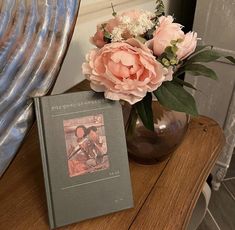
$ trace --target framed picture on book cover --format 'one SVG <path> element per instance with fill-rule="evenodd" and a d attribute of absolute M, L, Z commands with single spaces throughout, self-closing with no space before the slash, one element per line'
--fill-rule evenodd
<path fill-rule="evenodd" d="M 84 116 L 79 118 L 75 118 L 63 121 L 65 138 L 66 148 L 66 155 L 68 162 L 68 172 L 70 177 L 96 172 L 100 170 L 104 170 L 109 169 L 110 165 L 109 160 L 105 130 L 104 118 L 103 113 L 99 114 Z"/>
<path fill-rule="evenodd" d="M 128 162 L 122 113 L 121 107 L 119 103 L 104 99 L 102 94 L 90 92 L 80 92 L 76 93 L 35 98 L 35 104 L 39 134 L 47 200 L 50 226 L 54 228 L 86 219 L 132 207 L 133 203 Z"/>

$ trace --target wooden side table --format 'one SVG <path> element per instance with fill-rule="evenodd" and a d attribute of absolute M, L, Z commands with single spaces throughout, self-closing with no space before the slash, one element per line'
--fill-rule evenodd
<path fill-rule="evenodd" d="M 208 118 L 200 116 L 200 117 L 192 119 L 184 141 L 169 159 L 154 165 L 141 165 L 134 162 L 130 161 L 130 167 L 134 198 L 134 208 L 85 221 L 62 228 L 60 229 L 99 230 L 123 230 L 127 229 L 140 230 L 161 230 L 165 229 L 174 230 L 181 230 L 186 228 L 194 207 L 199 196 L 203 185 L 213 166 L 220 152 L 224 142 L 224 137 L 221 129 L 216 122 Z M 37 229 L 42 230 L 49 228 L 48 224 L 46 203 L 43 178 L 40 155 L 40 150 L 36 126 L 35 124 L 31 131 L 21 149 L 11 165 L 0 181 L 0 229 L 9 230 L 17 229 L 20 230 Z"/>

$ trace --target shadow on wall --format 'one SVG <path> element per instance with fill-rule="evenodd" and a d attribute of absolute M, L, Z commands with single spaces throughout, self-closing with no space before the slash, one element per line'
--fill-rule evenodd
<path fill-rule="evenodd" d="M 56 84 L 60 86 L 59 91 L 58 89 L 53 91 L 52 94 L 56 94 L 61 93 L 62 88 L 67 90 L 72 85 L 77 83 L 77 79 L 73 77 L 79 75 L 77 74 L 81 72 L 81 67 L 84 60 L 78 55 L 82 49 L 81 44 L 76 40 L 72 40 L 70 44 L 69 50 L 71 50 L 69 53 L 69 55 L 67 55 L 63 65 L 64 65 L 64 68 L 61 68 L 60 76 L 64 76 L 57 80 Z M 84 79 L 84 76 L 81 76 L 81 81 L 83 77 Z M 71 81 L 72 80 L 75 82 L 71 83 Z M 68 79 L 68 81 L 65 81 L 65 79 Z"/>
<path fill-rule="evenodd" d="M 170 1 L 169 8 L 169 14 L 174 15 L 174 17 L 177 19 L 175 20 L 183 25 L 184 25 L 184 32 L 187 32 L 192 30 L 194 17 L 196 5 L 197 0 L 182 0 L 180 1 Z"/>

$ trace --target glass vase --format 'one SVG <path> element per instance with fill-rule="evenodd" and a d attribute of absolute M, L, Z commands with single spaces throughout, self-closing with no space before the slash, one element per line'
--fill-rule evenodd
<path fill-rule="evenodd" d="M 154 127 L 154 131 L 147 129 L 143 124 L 141 120 L 138 116 L 134 119 L 135 124 L 131 126 L 133 127 L 131 131 L 130 128 L 129 121 L 133 122 L 133 117 L 132 108 L 130 105 L 126 104 L 123 106 L 123 110 L 128 151 L 129 157 L 139 163 L 146 164 L 153 164 L 164 160 L 170 156 L 176 149 L 182 141 L 186 133 L 188 126 L 189 120 L 189 116 L 184 113 L 169 110 L 160 105 L 157 101 L 153 101 L 152 104 Z"/>

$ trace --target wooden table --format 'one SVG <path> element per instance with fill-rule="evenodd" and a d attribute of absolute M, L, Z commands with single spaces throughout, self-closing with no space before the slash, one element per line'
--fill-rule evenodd
<path fill-rule="evenodd" d="M 224 142 L 224 137 L 221 129 L 216 122 L 208 118 L 201 116 L 192 120 L 189 126 L 189 129 L 183 142 L 174 153 L 171 158 L 155 165 L 141 165 L 134 162 L 130 161 L 130 167 L 134 198 L 134 208 L 68 226 L 60 229 L 99 230 L 123 230 L 127 229 L 140 230 L 146 230 L 150 229 L 157 230 L 167 229 L 172 230 L 180 230 L 185 229 L 190 218 L 193 209 L 200 194 L 202 187 L 214 164 L 219 154 Z M 48 229 L 48 224 L 46 203 L 38 137 L 36 124 L 32 129 L 21 149 L 11 165 L 0 181 L 0 229 L 5 230 L 20 230 L 37 229 L 41 230 Z"/>

